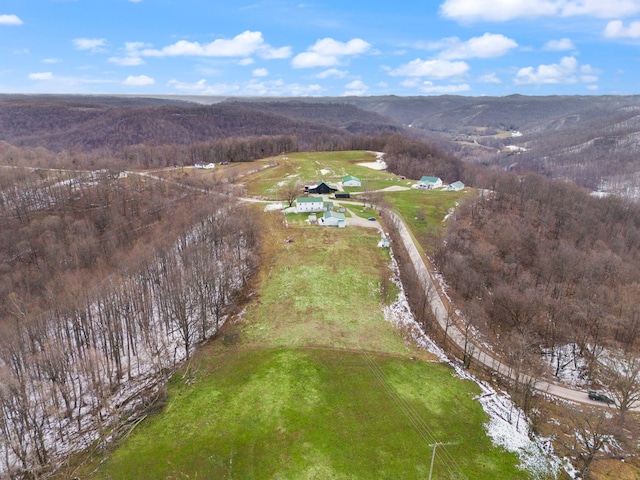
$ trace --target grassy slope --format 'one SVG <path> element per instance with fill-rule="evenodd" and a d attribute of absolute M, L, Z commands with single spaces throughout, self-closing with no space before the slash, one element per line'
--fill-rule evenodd
<path fill-rule="evenodd" d="M 477 386 L 453 377 L 447 366 L 427 361 L 429 356 L 410 345 L 383 319 L 378 285 L 388 262 L 388 253 L 375 247 L 379 237 L 375 230 L 348 228 L 343 230 L 305 226 L 295 223 L 284 229 L 280 214 L 265 214 L 265 251 L 256 296 L 240 322 L 227 325 L 225 335 L 202 349 L 186 373 L 175 374 L 169 389 L 169 400 L 163 412 L 144 422 L 98 471 L 95 478 L 241 478 L 316 479 L 426 478 L 434 441 L 452 443 L 438 449 L 433 478 L 527 478 L 516 466 L 516 457 L 492 446 L 483 429 L 486 415 L 472 397 L 478 393 Z"/>
<path fill-rule="evenodd" d="M 428 248 L 425 239 L 437 237 L 441 232 L 445 225 L 442 221 L 449 212 L 463 198 L 474 193 L 470 190 L 459 191 L 433 190 L 425 190 L 413 189 L 408 191 L 390 192 L 385 193 L 385 200 L 392 204 L 396 210 L 405 220 L 415 237 L 418 238 L 423 248 Z"/>

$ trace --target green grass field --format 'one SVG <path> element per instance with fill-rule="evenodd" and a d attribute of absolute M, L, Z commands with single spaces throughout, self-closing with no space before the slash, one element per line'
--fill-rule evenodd
<path fill-rule="evenodd" d="M 171 382 L 171 397 L 163 414 L 143 424 L 103 467 L 98 478 L 119 479 L 145 478 L 150 479 L 184 478 L 197 479 L 426 479 L 434 442 L 448 443 L 437 451 L 433 478 L 513 479 L 527 476 L 514 468 L 515 458 L 493 447 L 483 432 L 484 413 L 470 397 L 478 392 L 474 386 L 453 377 L 449 369 L 443 365 L 378 354 L 322 349 L 282 349 L 241 349 L 201 359 L 196 373 L 186 383 L 178 376 Z"/>
<path fill-rule="evenodd" d="M 424 240 L 437 237 L 445 226 L 442 219 L 464 198 L 475 193 L 470 190 L 459 191 L 425 190 L 412 189 L 407 191 L 391 192 L 385 192 L 384 197 L 403 218 L 415 236 L 420 242 L 423 248 L 429 251 L 429 246 Z"/>
<path fill-rule="evenodd" d="M 382 316 L 381 280 L 388 275 L 389 252 L 375 247 L 380 236 L 372 229 L 283 226 L 282 213 L 265 213 L 265 249 L 256 294 L 239 321 L 225 325 L 225 334 L 201 349 L 187 370 L 175 374 L 169 385 L 169 396 L 164 410 L 142 422 L 91 478 L 119 479 L 427 479 L 433 443 L 447 443 L 437 449 L 433 478 L 515 479 L 528 477 L 518 468 L 516 456 L 493 446 L 483 430 L 488 417 L 473 397 L 480 392 L 476 385 L 455 377 L 446 365 L 433 362 L 429 355 L 410 344 Z"/>
<path fill-rule="evenodd" d="M 353 175 L 374 185 L 383 184 L 387 186 L 396 184 L 395 175 L 383 171 L 379 171 L 357 164 L 359 163 L 374 162 L 376 158 L 374 153 L 362 151 L 343 151 L 339 152 L 306 152 L 292 153 L 282 156 L 265 159 L 259 162 L 272 166 L 242 179 L 247 185 L 247 194 L 275 200 L 280 200 L 279 185 L 289 181 L 303 184 L 323 180 L 332 183 L 338 183 L 344 176 Z"/>

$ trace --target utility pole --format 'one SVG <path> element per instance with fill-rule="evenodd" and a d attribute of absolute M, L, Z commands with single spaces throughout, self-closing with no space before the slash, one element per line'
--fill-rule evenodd
<path fill-rule="evenodd" d="M 436 443 L 429 445 L 433 447 L 433 451 L 432 456 L 429 473 L 428 480 L 432 480 L 432 473 L 434 464 L 436 449 L 438 445 L 443 445 L 443 443 L 441 442 L 436 442 Z"/>
<path fill-rule="evenodd" d="M 435 458 L 436 450 L 437 446 L 450 445 L 457 442 L 436 442 L 433 444 L 428 445 L 433 447 L 433 451 L 432 456 L 429 473 L 428 480 L 432 480 L 432 474 Z"/>

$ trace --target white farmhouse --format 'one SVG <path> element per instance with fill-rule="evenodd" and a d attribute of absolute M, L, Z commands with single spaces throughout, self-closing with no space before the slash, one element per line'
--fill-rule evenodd
<path fill-rule="evenodd" d="M 315 212 L 322 212 L 324 208 L 323 207 L 323 197 L 300 197 L 296 199 L 296 213 Z"/>
<path fill-rule="evenodd" d="M 417 188 L 426 189 L 431 189 L 436 188 L 442 186 L 442 180 L 438 177 L 427 176 L 423 176 L 417 184 Z"/>

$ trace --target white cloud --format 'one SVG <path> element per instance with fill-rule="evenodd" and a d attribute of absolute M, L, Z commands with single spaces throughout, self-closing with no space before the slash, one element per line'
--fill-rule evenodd
<path fill-rule="evenodd" d="M 471 87 L 467 84 L 436 85 L 429 81 L 421 81 L 414 79 L 409 79 L 402 82 L 401 85 L 406 88 L 417 89 L 425 93 L 432 94 L 452 94 L 470 91 Z"/>
<path fill-rule="evenodd" d="M 498 84 L 502 83 L 495 73 L 491 73 L 482 76 L 478 78 L 478 81 L 484 83 L 491 83 Z"/>
<path fill-rule="evenodd" d="M 348 73 L 348 72 L 344 70 L 340 70 L 336 68 L 332 68 L 323 71 L 315 75 L 314 74 L 314 78 L 324 79 L 327 78 L 344 78 Z"/>
<path fill-rule="evenodd" d="M 346 90 L 343 95 L 346 96 L 360 96 L 365 95 L 369 87 L 365 83 L 360 80 L 355 80 L 345 85 Z"/>
<path fill-rule="evenodd" d="M 331 67 L 340 64 L 342 57 L 358 55 L 363 54 L 370 50 L 371 46 L 368 42 L 358 38 L 352 39 L 345 43 L 329 38 L 325 38 L 319 40 L 305 51 L 295 56 L 292 61 L 292 66 L 296 68 Z"/>
<path fill-rule="evenodd" d="M 255 77 L 265 77 L 269 75 L 269 73 L 267 69 L 265 68 L 257 68 L 252 71 L 252 75 Z"/>
<path fill-rule="evenodd" d="M 108 61 L 117 65 L 124 66 L 137 66 L 142 65 L 145 63 L 142 58 L 133 56 L 127 57 L 112 57 L 108 58 Z"/>
<path fill-rule="evenodd" d="M 23 25 L 23 22 L 17 15 L 11 14 L 0 14 L 0 25 L 13 26 Z"/>
<path fill-rule="evenodd" d="M 548 84 L 571 83 L 575 83 L 577 80 L 575 76 L 578 64 L 577 60 L 573 57 L 563 57 L 559 64 L 540 65 L 536 68 L 532 67 L 528 67 L 522 68 L 517 72 L 515 82 L 517 84 Z"/>
<path fill-rule="evenodd" d="M 123 50 L 124 54 L 123 56 L 114 57 L 110 57 L 108 61 L 117 65 L 126 66 L 135 66 L 142 65 L 146 62 L 140 57 L 140 50 L 149 46 L 148 44 L 141 42 L 126 42 Z"/>
<path fill-rule="evenodd" d="M 172 80 L 168 82 L 168 85 L 178 91 L 201 95 L 226 95 L 241 94 L 241 88 L 240 84 L 219 83 L 217 84 L 208 84 L 205 79 L 201 79 L 194 83 L 183 82 L 176 80 Z"/>
<path fill-rule="evenodd" d="M 124 85 L 133 86 L 147 86 L 155 84 L 155 80 L 149 76 L 143 75 L 137 76 L 128 76 L 123 83 Z"/>
<path fill-rule="evenodd" d="M 237 35 L 231 39 L 217 39 L 209 43 L 202 44 L 198 42 L 194 42 L 182 40 L 170 45 L 166 46 L 161 49 L 145 49 L 140 51 L 140 55 L 151 57 L 192 56 L 217 57 L 248 57 L 256 54 L 265 59 L 273 59 L 286 58 L 291 55 L 291 47 L 273 48 L 265 43 L 261 32 L 246 31 Z"/>
<path fill-rule="evenodd" d="M 107 89 L 111 89 L 113 85 L 120 83 L 110 79 L 85 76 L 62 76 L 56 75 L 51 72 L 35 72 L 28 75 L 28 78 L 36 82 L 29 86 L 30 91 L 37 92 L 49 93 L 53 91 L 61 93 L 77 93 L 83 91 L 85 87 L 92 88 L 99 85 L 100 91 L 104 91 L 105 85 L 108 85 Z"/>
<path fill-rule="evenodd" d="M 553 51 L 561 51 L 574 50 L 575 46 L 572 41 L 568 38 L 561 38 L 563 39 L 551 40 L 546 43 L 543 48 L 544 50 Z"/>
<path fill-rule="evenodd" d="M 640 13 L 640 2 L 636 0 L 496 0 L 489 2 L 480 2 L 476 0 L 445 0 L 440 6 L 440 14 L 445 17 L 463 22 L 486 21 L 494 21 L 498 22 L 513 20 L 519 18 L 535 18 L 553 16 L 561 17 L 584 16 L 600 18 L 610 18 L 623 17 Z"/>
<path fill-rule="evenodd" d="M 455 37 L 445 39 L 437 43 L 431 44 L 430 48 L 443 50 L 438 57 L 445 59 L 492 58 L 503 56 L 512 49 L 518 46 L 517 42 L 501 34 L 496 34 L 486 33 L 479 37 L 475 37 L 463 42 L 459 38 Z"/>
<path fill-rule="evenodd" d="M 640 2 L 636 0 L 572 0 L 566 1 L 560 0 L 555 1 L 560 6 L 562 16 L 566 17 L 575 16 L 587 16 L 599 18 L 609 18 L 624 17 L 636 14 L 640 12 Z"/>
<path fill-rule="evenodd" d="M 88 50 L 93 53 L 101 51 L 106 44 L 106 39 L 77 38 L 73 40 L 73 44 L 77 50 Z"/>
<path fill-rule="evenodd" d="M 202 95 L 228 95 L 239 94 L 255 96 L 316 96 L 324 93 L 324 89 L 320 85 L 314 84 L 309 85 L 293 84 L 286 84 L 281 80 L 277 80 L 265 82 L 257 81 L 254 79 L 248 82 L 231 84 L 225 83 L 215 84 L 209 85 L 204 78 L 194 83 L 187 83 L 176 80 L 171 80 L 167 85 L 179 91 Z"/>
<path fill-rule="evenodd" d="M 415 59 L 407 64 L 402 65 L 389 73 L 394 76 L 424 77 L 440 79 L 445 78 L 452 77 L 464 74 L 469 70 L 469 66 L 466 62 L 458 61 L 454 62 L 442 59 L 428 60 Z"/>
<path fill-rule="evenodd" d="M 253 58 L 247 57 L 249 58 L 244 58 L 238 61 L 238 65 L 242 66 L 246 66 L 251 65 L 255 63 L 255 61 Z"/>
<path fill-rule="evenodd" d="M 640 38 L 640 21 L 631 22 L 626 28 L 621 20 L 615 20 L 609 22 L 605 28 L 603 35 L 608 38 L 617 38 L 636 39 Z"/>
<path fill-rule="evenodd" d="M 284 46 L 286 47 L 274 48 L 270 47 L 261 52 L 260 56 L 265 59 L 284 59 L 289 58 L 292 54 L 292 50 L 290 46 Z"/>
<path fill-rule="evenodd" d="M 338 56 L 330 56 L 324 55 L 314 52 L 304 52 L 295 56 L 292 62 L 292 66 L 295 68 L 330 67 L 338 64 L 340 60 Z"/>
<path fill-rule="evenodd" d="M 466 22 L 477 21 L 506 21 L 521 17 L 526 17 L 531 18 L 556 14 L 557 10 L 553 1 L 541 0 L 495 0 L 491 2 L 479 2 L 476 0 L 446 0 L 440 7 L 440 12 L 443 17 Z"/>
<path fill-rule="evenodd" d="M 42 60 L 43 63 L 50 64 L 56 64 L 62 62 L 62 60 L 58 58 L 46 58 Z"/>
<path fill-rule="evenodd" d="M 53 75 L 52 72 L 36 72 L 34 73 L 30 73 L 28 76 L 29 79 L 32 80 L 44 81 L 53 79 Z"/>
<path fill-rule="evenodd" d="M 593 83 L 597 81 L 599 71 L 593 68 L 589 65 L 578 66 L 578 61 L 573 57 L 563 57 L 558 64 L 540 65 L 536 68 L 532 67 L 528 67 L 522 68 L 516 73 L 515 84 L 572 84 L 580 82 Z"/>
<path fill-rule="evenodd" d="M 600 70 L 594 68 L 589 65 L 584 65 L 580 67 L 580 81 L 586 83 L 596 83 L 599 79 Z"/>
<path fill-rule="evenodd" d="M 324 55 L 314 52 L 304 52 L 295 56 L 292 62 L 292 67 L 297 68 L 329 67 L 339 64 L 340 60 L 338 56 L 332 56 Z"/>

